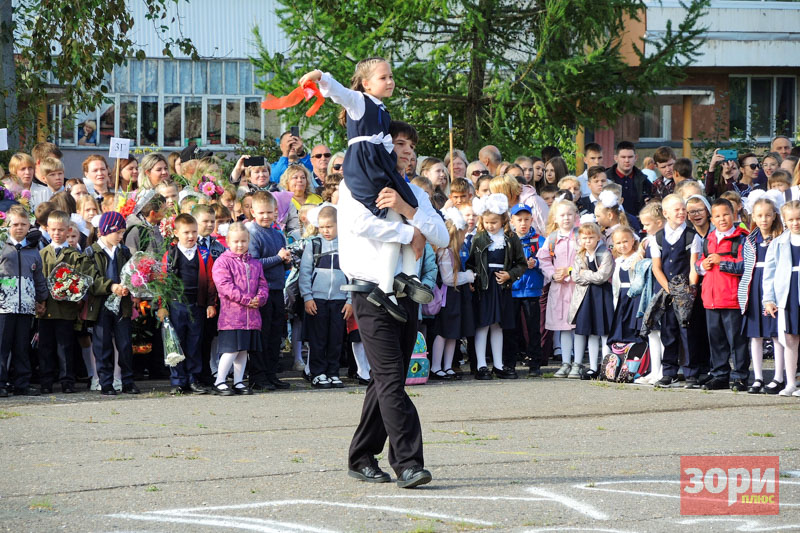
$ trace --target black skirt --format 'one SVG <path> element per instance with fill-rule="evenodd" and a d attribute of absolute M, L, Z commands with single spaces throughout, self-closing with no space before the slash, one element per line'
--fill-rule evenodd
<path fill-rule="evenodd" d="M 472 293 L 467 283 L 456 288 L 447 286 L 446 303 L 435 318 L 434 330 L 435 334 L 446 339 L 458 339 L 473 336 L 475 331 L 474 311 Z"/>
<path fill-rule="evenodd" d="M 234 353 L 240 351 L 262 351 L 261 330 L 220 330 L 218 335 L 217 348 L 217 353 Z"/>

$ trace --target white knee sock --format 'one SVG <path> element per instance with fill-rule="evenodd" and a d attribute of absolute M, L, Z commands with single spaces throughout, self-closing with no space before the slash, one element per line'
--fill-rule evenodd
<path fill-rule="evenodd" d="M 589 336 L 584 335 L 574 334 L 574 342 L 573 346 L 574 356 L 574 363 L 579 365 L 582 364 L 583 359 Z"/>
<path fill-rule="evenodd" d="M 755 379 L 763 380 L 763 338 L 750 338 L 750 349 Z"/>
<path fill-rule="evenodd" d="M 601 337 L 601 352 L 604 356 L 612 352 L 611 351 L 609 344 L 608 346 L 608 336 L 606 335 Z"/>
<path fill-rule="evenodd" d="M 774 366 L 775 370 L 774 375 L 774 379 L 781 381 L 785 371 L 785 359 L 784 354 L 785 350 L 783 346 L 780 342 L 778 337 L 772 337 L 774 352 Z"/>
<path fill-rule="evenodd" d="M 402 272 L 410 276 L 417 276 L 417 270 L 416 265 L 417 261 L 415 253 L 413 249 L 410 245 L 401 245 L 400 251 L 402 258 Z"/>
<path fill-rule="evenodd" d="M 660 331 L 651 331 L 648 335 L 648 344 L 650 352 L 651 362 L 651 368 L 650 375 L 653 380 L 661 379 L 662 375 L 662 362 L 663 346 L 660 339 Z"/>
<path fill-rule="evenodd" d="M 591 335 L 588 339 L 588 347 L 590 364 L 590 368 L 595 371 L 599 370 L 598 369 L 598 362 L 601 346 L 601 336 Z"/>
<path fill-rule="evenodd" d="M 477 329 L 475 333 L 475 349 L 477 364 L 476 370 L 487 366 L 486 361 L 486 347 L 488 334 L 490 326 L 485 326 Z"/>
<path fill-rule="evenodd" d="M 366 380 L 370 379 L 370 366 L 366 356 L 364 346 L 362 342 L 353 342 L 352 345 L 354 356 L 357 366 L 357 372 L 359 377 Z"/>
<path fill-rule="evenodd" d="M 783 390 L 789 392 L 796 390 L 796 375 L 798 360 L 798 347 L 800 344 L 800 335 L 796 335 L 786 334 L 786 346 L 784 350 L 785 370 L 785 381 L 786 385 Z"/>
<path fill-rule="evenodd" d="M 393 295 L 394 289 L 394 279 L 398 260 L 400 256 L 401 246 L 399 243 L 391 242 L 382 243 L 381 250 L 378 256 L 379 260 L 379 287 L 384 293 Z M 402 217 L 395 211 L 387 208 L 385 220 L 388 222 L 402 222 Z"/>
<path fill-rule="evenodd" d="M 458 341 L 457 339 L 447 339 L 445 344 L 443 356 L 443 360 L 442 365 L 444 370 L 448 370 L 452 369 L 452 365 L 454 357 L 455 351 Z"/>
<path fill-rule="evenodd" d="M 561 347 L 562 363 L 570 363 L 572 360 L 573 345 L 575 336 L 571 330 L 565 330 L 556 333 L 560 333 L 560 343 Z"/>
<path fill-rule="evenodd" d="M 239 351 L 236 356 L 233 362 L 234 372 L 234 384 L 243 383 L 245 370 L 247 361 L 247 351 Z"/>
<path fill-rule="evenodd" d="M 221 354 L 218 366 L 217 375 L 215 382 L 216 387 L 225 383 L 228 374 L 237 356 L 240 352 L 229 352 Z"/>
<path fill-rule="evenodd" d="M 493 353 L 493 366 L 497 369 L 503 369 L 503 331 L 499 323 L 490 325 L 490 331 L 491 335 L 490 339 Z"/>
<path fill-rule="evenodd" d="M 442 337 L 437 335 L 434 341 L 432 346 L 431 357 L 431 361 L 430 372 L 433 373 L 442 370 L 442 358 L 445 347 L 447 341 Z"/>

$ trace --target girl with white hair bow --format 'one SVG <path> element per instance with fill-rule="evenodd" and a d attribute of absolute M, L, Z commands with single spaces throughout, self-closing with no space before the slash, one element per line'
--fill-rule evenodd
<path fill-rule="evenodd" d="M 513 379 L 517 377 L 514 368 L 505 368 L 503 361 L 503 329 L 513 329 L 515 325 L 511 288 L 513 284 L 527 270 L 527 265 L 519 238 L 509 229 L 508 200 L 504 194 L 494 193 L 483 199 L 476 199 L 473 203 L 473 209 L 479 217 L 478 231 L 473 240 L 467 267 L 476 273 L 475 289 L 478 300 L 476 322 L 475 344 L 477 363 L 476 379 L 488 380 L 493 378 L 486 365 L 486 345 L 490 331 L 492 348 L 494 374 L 501 379 Z"/>

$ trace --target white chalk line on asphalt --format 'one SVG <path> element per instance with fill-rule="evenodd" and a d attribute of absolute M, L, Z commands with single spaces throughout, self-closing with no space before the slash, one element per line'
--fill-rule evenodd
<path fill-rule="evenodd" d="M 548 490 L 536 487 L 529 487 L 525 490 L 532 494 L 540 496 L 557 502 L 580 513 L 597 520 L 608 520 L 610 516 L 598 510 L 590 504 L 581 502 L 573 498 L 552 492 Z"/>
<path fill-rule="evenodd" d="M 302 531 L 318 533 L 336 533 L 330 530 L 311 528 L 298 524 L 261 520 L 257 523 L 252 521 L 254 519 L 241 519 L 241 517 L 223 517 L 219 518 L 213 517 L 203 518 L 199 515 L 187 516 L 175 516 L 148 514 L 119 513 L 108 517 L 131 520 L 157 522 L 162 523 L 187 524 L 218 527 L 229 529 L 240 529 L 265 533 L 279 533 L 289 531 Z"/>
<path fill-rule="evenodd" d="M 593 482 L 594 486 L 588 486 L 585 484 L 576 484 L 572 487 L 584 490 L 626 494 L 674 499 L 680 499 L 680 494 L 669 494 L 620 489 L 601 488 L 597 485 L 640 484 L 653 484 L 657 483 L 668 484 L 680 484 L 680 480 L 663 480 L 653 479 L 651 480 L 613 480 L 609 481 Z M 791 503 L 780 501 L 780 507 L 800 507 L 800 503 Z M 796 485 L 800 485 L 800 481 L 789 481 L 784 479 L 780 479 L 779 484 Z"/>
<path fill-rule="evenodd" d="M 711 522 L 739 522 L 742 524 L 735 528 L 735 531 L 750 532 L 774 531 L 779 530 L 794 530 L 796 531 L 800 529 L 800 524 L 780 525 L 771 525 L 767 526 L 762 524 L 759 520 L 740 518 L 712 517 L 706 518 L 685 519 L 676 521 L 678 524 L 687 525 L 692 525 Z"/>

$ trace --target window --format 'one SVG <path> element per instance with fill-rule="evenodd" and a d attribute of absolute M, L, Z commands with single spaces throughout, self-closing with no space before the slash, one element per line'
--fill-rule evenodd
<path fill-rule="evenodd" d="M 746 76 L 731 76 L 729 84 L 729 94 L 730 102 L 729 109 L 730 131 L 731 137 L 740 136 L 753 136 L 763 141 L 777 135 L 793 136 L 796 124 L 796 77 Z"/>
<path fill-rule="evenodd" d="M 668 104 L 663 106 L 657 105 L 652 105 L 639 116 L 639 141 L 646 142 L 669 141 L 671 138 L 671 108 Z"/>
<path fill-rule="evenodd" d="M 240 143 L 257 144 L 265 135 L 266 122 L 260 104 L 263 98 L 253 86 L 254 78 L 252 65 L 247 61 L 200 61 L 148 59 L 141 61 L 131 59 L 126 64 L 116 67 L 107 79 L 107 100 L 99 109 L 73 113 L 60 105 L 49 105 L 48 114 L 55 141 L 64 146 L 108 146 L 111 137 L 131 138 L 134 146 L 184 147 L 190 140 L 202 145 L 232 146 Z M 94 123 L 96 129 L 87 138 L 86 133 Z"/>

